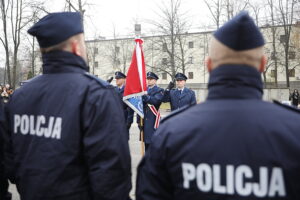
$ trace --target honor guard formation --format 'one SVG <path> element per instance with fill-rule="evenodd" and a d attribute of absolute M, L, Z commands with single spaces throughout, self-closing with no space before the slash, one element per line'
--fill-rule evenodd
<path fill-rule="evenodd" d="M 158 75 L 153 72 L 146 72 L 147 90 L 141 97 L 144 118 L 137 116 L 137 121 L 146 152 L 137 169 L 135 200 L 166 200 L 267 199 L 283 199 L 296 200 L 300 198 L 300 111 L 294 107 L 262 101 L 263 85 L 261 74 L 264 70 L 267 62 L 263 50 L 265 43 L 263 36 L 247 12 L 241 12 L 213 33 L 209 48 L 209 56 L 206 63 L 209 74 L 208 95 L 206 100 L 197 105 L 195 92 L 185 86 L 188 79 L 186 75 L 178 72 L 165 90 L 157 86 Z M 8 190 L 9 182 L 15 184 L 22 200 L 130 200 L 131 180 L 131 158 L 129 148 L 129 132 L 134 118 L 134 110 L 122 101 L 126 91 L 126 75 L 120 71 L 115 72 L 115 76 L 106 81 L 91 75 L 88 71 L 85 41 L 81 15 L 76 12 L 49 13 L 32 26 L 28 31 L 39 43 L 43 64 L 43 74 L 32 79 L 11 94 L 5 103 L 0 102 L 0 200 L 8 200 L 12 198 Z M 161 120 L 159 108 L 164 101 L 170 103 L 172 113 Z M 299 94 L 297 89 L 289 96 L 294 105 L 298 105 Z M 114 78 L 116 86 L 111 85 Z"/>

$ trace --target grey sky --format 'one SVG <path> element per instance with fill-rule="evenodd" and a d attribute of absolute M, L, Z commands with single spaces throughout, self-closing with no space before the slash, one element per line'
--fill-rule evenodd
<path fill-rule="evenodd" d="M 154 19 L 158 17 L 156 13 L 158 8 L 164 2 L 168 2 L 165 0 L 85 0 L 89 5 L 85 6 L 86 13 L 85 22 L 87 38 L 93 38 L 97 36 L 113 37 L 113 26 L 114 26 L 119 37 L 128 36 L 132 32 L 136 20 L 142 24 L 142 32 L 148 32 L 150 27 L 147 23 L 147 19 Z M 182 0 L 182 11 L 187 13 L 186 17 L 189 17 L 193 29 L 197 29 L 202 26 L 202 22 L 209 21 L 204 19 L 209 17 L 208 10 L 202 0 Z M 53 0 L 47 2 L 47 8 L 52 12 L 62 11 L 64 6 L 64 0 Z"/>

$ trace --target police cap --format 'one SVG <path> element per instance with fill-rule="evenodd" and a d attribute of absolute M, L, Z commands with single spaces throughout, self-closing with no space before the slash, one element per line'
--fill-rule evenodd
<path fill-rule="evenodd" d="M 175 75 L 175 79 L 178 81 L 181 80 L 185 80 L 186 82 L 187 78 L 183 73 L 178 73 Z"/>
<path fill-rule="evenodd" d="M 147 74 L 147 78 L 151 78 L 157 80 L 159 79 L 157 75 L 156 74 L 152 72 L 148 72 Z"/>
<path fill-rule="evenodd" d="M 119 71 L 115 72 L 115 79 L 126 78 L 126 75 Z"/>
<path fill-rule="evenodd" d="M 248 50 L 260 47 L 264 45 L 265 43 L 262 35 L 260 31 L 256 25 L 255 24 L 253 20 L 246 11 L 242 11 L 236 16 L 230 20 L 221 27 L 214 33 L 214 37 L 220 42 L 226 46 L 232 49 L 237 51 Z"/>
<path fill-rule="evenodd" d="M 58 13 L 51 13 L 47 15 L 41 19 L 31 27 L 28 31 L 29 34 L 36 37 L 41 48 L 45 48 L 56 45 L 66 40 L 72 36 L 79 34 L 84 32 L 83 29 L 81 14 L 78 12 L 62 12 Z"/>

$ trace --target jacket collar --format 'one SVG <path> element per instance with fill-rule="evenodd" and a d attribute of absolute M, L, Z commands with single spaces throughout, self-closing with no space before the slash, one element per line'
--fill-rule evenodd
<path fill-rule="evenodd" d="M 44 53 L 42 57 L 43 61 L 43 74 L 56 73 L 65 73 L 72 72 L 83 73 L 87 71 L 89 71 L 89 69 L 85 61 L 81 57 L 66 51 L 54 51 L 45 54 Z"/>
<path fill-rule="evenodd" d="M 176 98 L 182 99 L 187 93 L 187 91 L 185 87 L 181 89 L 177 88 L 175 91 L 175 95 L 178 97 Z"/>
<path fill-rule="evenodd" d="M 254 68 L 250 66 L 244 65 L 222 65 L 212 71 L 210 75 L 210 79 L 208 85 L 209 92 L 208 99 L 261 99 L 263 94 L 263 85 L 260 73 Z"/>
<path fill-rule="evenodd" d="M 158 86 L 156 85 L 155 85 L 151 87 L 148 87 L 148 91 L 146 92 L 151 93 L 153 93 L 151 92 L 155 90 L 154 89 Z"/>

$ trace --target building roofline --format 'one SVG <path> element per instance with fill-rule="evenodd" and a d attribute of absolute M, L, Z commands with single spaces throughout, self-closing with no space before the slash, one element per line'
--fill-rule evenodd
<path fill-rule="evenodd" d="M 112 39 L 113 38 L 107 39 L 104 37 L 100 38 L 102 39 L 96 39 L 88 40 L 84 41 L 88 43 L 99 42 L 115 41 L 118 40 L 133 40 L 136 38 L 132 36 L 133 37 L 123 37 Z M 179 35 L 188 35 L 205 34 L 210 34 L 214 32 L 216 30 L 211 30 L 207 31 L 203 31 L 189 32 L 178 34 Z M 161 37 L 165 37 L 169 35 L 165 34 L 162 34 L 160 35 L 146 35 L 140 37 L 143 39 L 152 38 Z M 282 27 L 285 25 L 276 25 L 272 26 L 268 24 L 266 24 L 258 27 L 261 29 L 265 29 L 273 27 L 278 28 L 278 27 Z M 294 23 L 296 24 L 288 24 L 294 26 L 299 26 L 298 23 Z"/>

